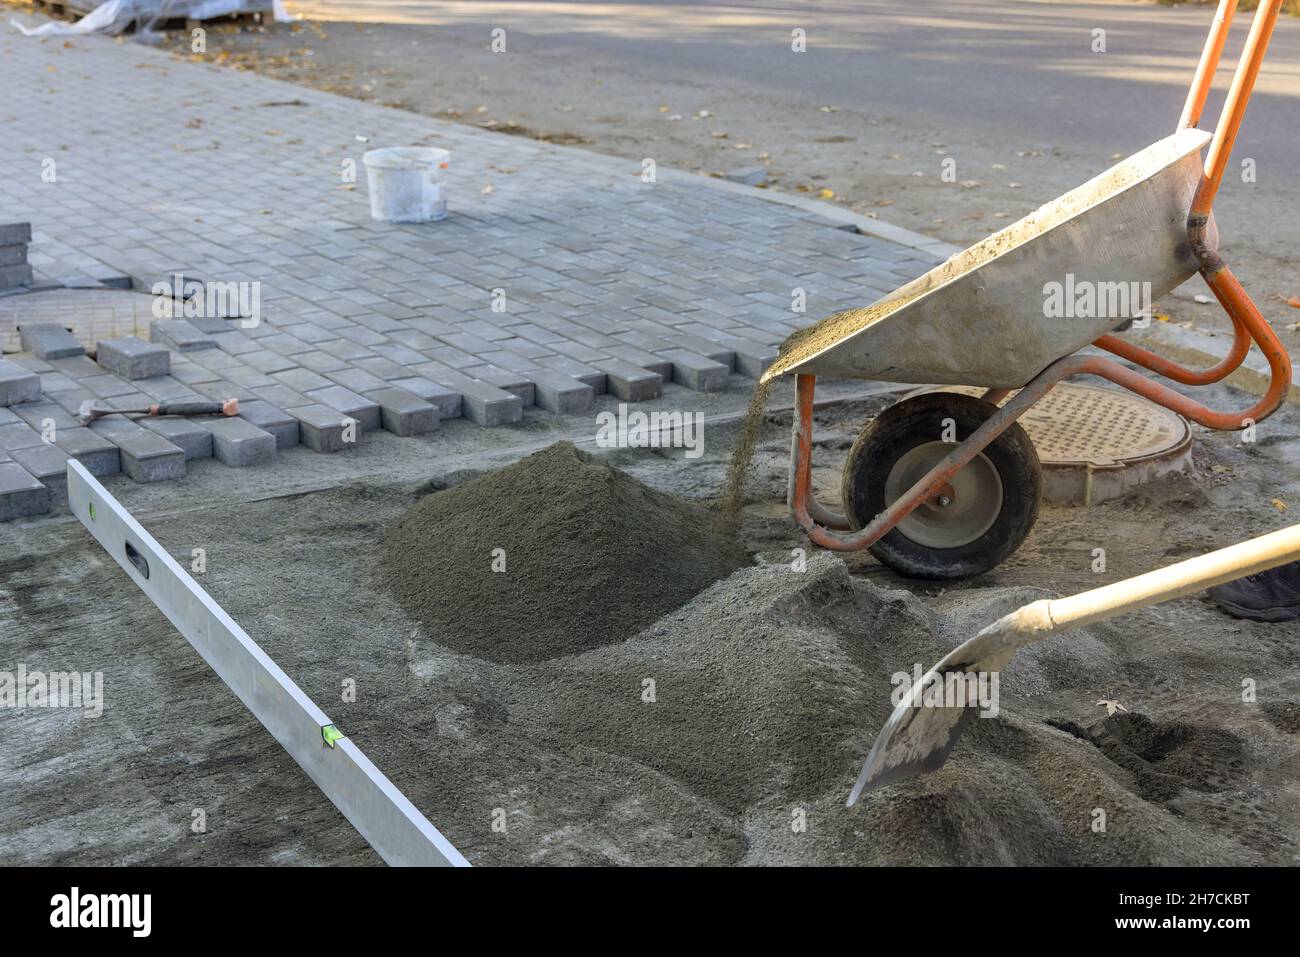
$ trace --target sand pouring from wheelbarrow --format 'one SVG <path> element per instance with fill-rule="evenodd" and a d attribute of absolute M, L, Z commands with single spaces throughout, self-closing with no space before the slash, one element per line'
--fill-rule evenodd
<path fill-rule="evenodd" d="M 907 576 L 947 579 L 975 576 L 996 566 L 1020 546 L 1037 516 L 1042 485 L 1038 456 L 1017 419 L 1059 382 L 1074 375 L 1093 375 L 1109 380 L 1211 429 L 1238 430 L 1267 417 L 1280 405 L 1291 383 L 1290 357 L 1218 252 L 1212 206 L 1282 2 L 1267 0 L 1257 10 L 1214 134 L 1197 129 L 1237 1 L 1221 0 L 1176 131 L 866 308 L 837 314 L 794 336 L 762 379 L 796 375 L 796 402 L 788 499 L 793 516 L 815 544 L 838 551 L 869 548 L 881 561 Z M 903 400 L 880 414 L 853 445 L 842 478 L 843 515 L 819 505 L 810 488 L 814 383 L 818 375 L 914 383 L 976 385 L 988 390 L 980 397 L 934 392 Z M 1189 370 L 1115 336 L 1149 304 L 1199 272 L 1233 322 L 1234 340 L 1226 358 L 1208 370 Z M 1217 412 L 1109 358 L 1074 353 L 1091 344 L 1184 386 L 1217 383 L 1241 366 L 1253 340 L 1268 360 L 1272 379 L 1263 398 L 1243 412 Z M 1044 306 L 1049 283 L 1092 292 L 1092 306 L 1060 315 Z M 1125 291 L 1142 290 L 1138 304 Z"/>

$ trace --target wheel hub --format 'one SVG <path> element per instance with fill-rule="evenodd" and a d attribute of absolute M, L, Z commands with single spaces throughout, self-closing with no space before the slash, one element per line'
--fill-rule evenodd
<path fill-rule="evenodd" d="M 953 476 L 936 494 L 922 503 L 897 525 L 897 530 L 916 543 L 929 548 L 956 548 L 976 540 L 993 526 L 1001 511 L 1003 499 L 1002 482 L 995 467 L 982 452 Z M 884 492 L 886 505 L 891 505 L 954 449 L 952 444 L 936 441 L 917 446 L 898 459 L 887 476 Z"/>

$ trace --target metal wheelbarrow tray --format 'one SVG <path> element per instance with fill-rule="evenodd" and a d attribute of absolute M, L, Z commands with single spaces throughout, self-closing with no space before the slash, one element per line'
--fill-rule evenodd
<path fill-rule="evenodd" d="M 1093 375 L 1109 380 L 1209 428 L 1236 431 L 1275 412 L 1291 384 L 1291 363 L 1285 350 L 1220 255 L 1211 209 L 1282 2 L 1269 0 L 1259 5 L 1213 135 L 1197 127 L 1238 0 L 1221 0 L 1176 131 L 866 308 L 839 313 L 791 336 L 762 380 L 796 375 L 796 404 L 788 500 L 794 518 L 816 544 L 835 550 L 867 549 L 902 574 L 938 579 L 966 577 L 989 570 L 1013 553 L 1033 526 L 1042 494 L 1038 454 L 1016 418 L 1059 382 L 1074 375 Z M 841 484 L 842 514 L 819 505 L 811 490 L 812 409 L 817 375 L 917 383 L 976 385 L 988 390 L 980 398 L 944 392 L 915 396 L 890 407 L 866 428 L 849 454 Z M 1114 335 L 1116 331 L 1198 271 L 1231 319 L 1235 336 L 1227 357 L 1208 370 L 1189 370 Z M 1075 353 L 1090 344 L 1184 386 L 1218 383 L 1239 367 L 1254 342 L 1270 362 L 1271 384 L 1257 404 L 1241 412 L 1218 412 L 1108 357 Z"/>

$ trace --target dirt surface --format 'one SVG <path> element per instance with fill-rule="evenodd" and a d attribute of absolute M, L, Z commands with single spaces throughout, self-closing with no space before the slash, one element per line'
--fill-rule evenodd
<path fill-rule="evenodd" d="M 1003 676 L 1000 716 L 977 721 L 939 774 L 873 791 L 851 812 L 843 800 L 890 705 L 891 674 L 928 665 L 991 619 L 1035 598 L 1093 587 L 1287 523 L 1272 501 L 1300 501 L 1291 466 L 1300 419 L 1292 407 L 1261 425 L 1258 444 L 1199 432 L 1194 471 L 1090 509 L 1046 506 L 1024 548 L 994 573 L 944 589 L 901 580 L 863 554 L 841 558 L 809 549 L 783 512 L 789 413 L 761 419 L 743 533 L 754 562 L 625 640 L 528 662 L 498 662 L 451 648 L 385 596 L 384 535 L 429 493 L 427 481 L 368 481 L 323 491 L 146 517 L 145 524 L 173 554 L 186 559 L 200 542 L 210 557 L 202 583 L 474 864 L 567 863 L 1013 863 L 1290 864 L 1300 851 L 1299 649 L 1296 626 L 1241 623 L 1190 597 L 1025 649 Z M 0 761 L 8 770 L 0 804 L 0 861 L 13 862 L 367 863 L 375 856 L 181 639 L 74 523 L 27 528 L 1 570 L 5 634 L 21 636 L 28 667 L 103 669 L 108 702 L 101 720 L 40 711 L 1 714 Z M 706 499 L 721 487 L 738 424 L 713 426 L 703 459 L 631 450 L 600 453 L 600 459 L 663 492 Z M 817 411 L 814 486 L 832 501 L 847 446 L 884 398 Z M 483 469 L 431 467 L 427 479 L 451 487 Z M 1242 678 L 1258 682 L 1257 702 L 1241 702 Z M 191 833 L 191 814 L 207 809 L 207 833 Z M 665 564 L 683 557 L 666 545 L 649 557 Z M 1118 700 L 1127 710 L 1108 718 L 1100 700 Z M 1091 830 L 1096 807 L 1106 811 L 1106 831 Z M 1105 571 L 1094 571 L 1096 547 L 1106 549 Z M 1222 389 L 1219 400 L 1241 404 L 1245 397 Z"/>
<path fill-rule="evenodd" d="M 452 489 L 430 492 L 387 533 L 384 567 L 391 593 L 438 644 L 498 662 L 538 661 L 623 640 L 748 561 L 745 551 L 728 536 L 718 534 L 706 509 L 654 490 L 563 442 Z"/>

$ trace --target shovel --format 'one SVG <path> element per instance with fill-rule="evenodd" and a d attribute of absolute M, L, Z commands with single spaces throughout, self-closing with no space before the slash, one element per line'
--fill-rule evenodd
<path fill-rule="evenodd" d="M 219 415 L 234 416 L 239 412 L 238 399 L 232 398 L 220 401 L 192 401 L 154 404 L 135 408 L 103 408 L 98 406 L 91 400 L 82 403 L 79 409 L 78 418 L 83 425 L 87 425 L 91 422 L 108 415 L 140 415 L 152 417 L 161 416 Z"/>
<path fill-rule="evenodd" d="M 847 801 L 848 806 L 854 805 L 865 790 L 940 769 L 970 720 L 978 715 L 978 703 L 947 707 L 926 703 L 926 690 L 947 687 L 950 675 L 964 687 L 974 687 L 979 675 L 1002 671 L 1019 648 L 1062 632 L 1187 595 L 1280 565 L 1300 558 L 1300 524 L 1128 579 L 1065 598 L 1035 601 L 999 619 L 953 650 L 918 681 L 884 724 Z"/>

